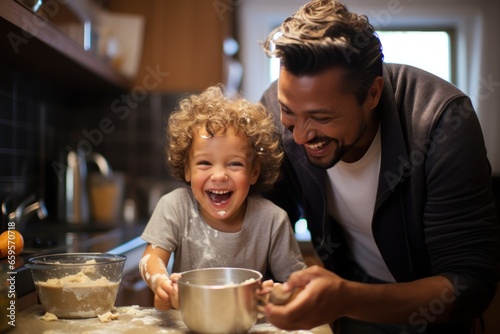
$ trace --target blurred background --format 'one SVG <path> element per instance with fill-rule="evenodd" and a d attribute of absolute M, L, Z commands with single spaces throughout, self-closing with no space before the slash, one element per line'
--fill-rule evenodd
<path fill-rule="evenodd" d="M 267 58 L 259 45 L 274 28 L 307 1 L 296 0 L 0 0 L 0 197 L 2 216 L 0 231 L 5 231 L 12 221 L 24 235 L 26 248 L 16 260 L 18 309 L 37 303 L 33 283 L 22 264 L 22 258 L 41 252 L 109 251 L 127 254 L 127 266 L 117 305 L 152 305 L 152 294 L 139 275 L 137 265 L 145 244 L 138 238 L 160 196 L 182 185 L 169 175 L 165 162 L 165 127 L 168 116 L 182 98 L 218 83 L 224 83 L 228 96 L 238 93 L 255 102 L 278 74 L 279 62 Z M 500 43 L 500 3 L 496 0 L 344 0 L 350 10 L 367 15 L 381 37 L 386 61 L 417 65 L 453 83 L 471 97 L 481 123 L 494 176 L 493 187 L 496 198 L 500 198 L 500 132 Z M 307 222 L 301 220 L 295 225 L 296 235 L 308 265 L 321 263 L 308 241 Z M 490 309 L 488 322 L 496 322 L 489 332 L 498 333 L 500 301 L 498 297 Z M 67 226 L 88 226 L 92 229 L 75 229 Z"/>

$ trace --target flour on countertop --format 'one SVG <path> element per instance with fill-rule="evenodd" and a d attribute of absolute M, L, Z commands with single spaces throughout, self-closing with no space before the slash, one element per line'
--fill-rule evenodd
<path fill-rule="evenodd" d="M 69 334 L 67 333 L 80 334 L 140 334 L 144 333 L 167 334 L 186 334 L 191 333 L 183 321 L 180 312 L 172 310 L 167 312 L 162 311 L 152 308 L 145 308 L 137 305 L 127 306 L 122 306 L 112 309 L 111 313 L 120 316 L 116 320 L 103 323 L 98 318 L 82 319 L 59 319 L 56 321 L 42 321 L 40 318 L 44 311 L 40 305 L 36 305 L 28 316 L 19 317 L 19 322 L 16 326 L 15 333 Z M 281 330 L 263 320 L 259 320 L 256 325 L 249 330 L 249 334 L 318 334 L 332 334 L 328 324 L 308 331 L 303 330 L 295 331 L 287 331 Z"/>
<path fill-rule="evenodd" d="M 109 322 L 113 320 L 117 320 L 119 317 L 120 316 L 116 313 L 112 313 L 113 312 L 109 311 L 105 313 L 97 316 L 101 322 Z"/>
<path fill-rule="evenodd" d="M 291 331 L 281 330 L 274 326 L 274 325 L 267 323 L 263 324 L 257 324 L 252 327 L 249 331 L 248 334 L 255 333 L 260 333 L 265 334 L 263 333 L 286 334 L 313 334 L 313 332 L 306 330 Z"/>
<path fill-rule="evenodd" d="M 139 305 L 130 305 L 132 306 L 128 306 L 120 307 L 120 312 L 132 315 L 137 315 L 141 310 Z"/>
<path fill-rule="evenodd" d="M 133 322 L 141 322 L 145 325 L 155 325 L 161 322 L 161 320 L 154 316 L 144 316 L 140 318 L 135 318 L 130 321 Z"/>
<path fill-rule="evenodd" d="M 46 321 L 54 321 L 58 320 L 58 317 L 54 314 L 46 311 L 44 315 L 39 317 L 39 319 Z"/>

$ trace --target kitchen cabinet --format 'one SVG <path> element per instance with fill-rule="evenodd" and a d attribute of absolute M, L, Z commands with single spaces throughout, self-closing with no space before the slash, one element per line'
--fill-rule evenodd
<path fill-rule="evenodd" d="M 0 51 L 0 63 L 9 67 L 45 80 L 51 80 L 61 85 L 66 89 L 82 92 L 101 91 L 128 90 L 132 83 L 103 60 L 95 56 L 92 51 L 86 51 L 76 42 L 60 31 L 54 24 L 38 15 L 14 0 L 0 0 Z"/>
<path fill-rule="evenodd" d="M 195 91 L 204 89 L 210 85 L 224 82 L 226 67 L 226 59 L 223 52 L 223 40 L 231 34 L 236 6 L 227 0 L 207 1 L 192 0 L 178 1 L 147 0 L 139 2 L 132 0 L 109 0 L 105 9 L 115 13 L 134 14 L 143 16 L 146 23 L 139 71 L 135 79 L 129 79 L 122 75 L 102 59 L 94 55 L 95 51 L 84 51 L 82 46 L 60 31 L 54 24 L 38 15 L 14 0 L 0 0 L 0 64 L 5 64 L 38 77 L 48 78 L 77 91 L 129 90 L 135 87 L 145 87 L 144 82 L 152 70 L 168 73 L 153 90 L 158 91 Z"/>
<path fill-rule="evenodd" d="M 230 35 L 235 8 L 231 1 L 222 0 L 212 1 L 189 0 L 177 1 L 149 0 L 140 1 L 130 0 L 108 0 L 106 9 L 115 13 L 142 15 L 145 19 L 145 31 L 143 43 L 143 50 L 138 74 L 134 82 L 134 86 L 143 87 L 143 79 L 148 75 L 147 68 L 156 68 L 168 74 L 154 90 L 159 91 L 200 91 L 211 85 L 216 84 L 224 81 L 225 61 L 223 50 L 223 39 Z"/>

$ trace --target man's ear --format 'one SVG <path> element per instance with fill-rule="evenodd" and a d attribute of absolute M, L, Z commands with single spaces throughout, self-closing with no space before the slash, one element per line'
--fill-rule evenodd
<path fill-rule="evenodd" d="M 382 76 L 377 76 L 374 80 L 368 92 L 366 103 L 369 103 L 368 107 L 369 111 L 375 109 L 379 102 L 383 88 L 384 84 Z"/>

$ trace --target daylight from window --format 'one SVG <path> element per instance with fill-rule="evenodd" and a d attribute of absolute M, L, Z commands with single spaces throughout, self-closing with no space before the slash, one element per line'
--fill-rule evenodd
<path fill-rule="evenodd" d="M 383 47 L 384 61 L 388 63 L 399 63 L 411 65 L 421 68 L 438 76 L 448 81 L 451 81 L 451 58 L 450 37 L 448 33 L 444 31 L 377 31 Z M 270 58 L 270 80 L 271 82 L 277 79 L 279 75 L 279 59 L 275 58 Z"/>
<path fill-rule="evenodd" d="M 450 35 L 444 31 L 377 31 L 382 44 L 384 56 L 384 61 L 388 63 L 401 63 L 416 66 L 432 73 L 448 81 L 451 81 L 451 64 Z"/>

